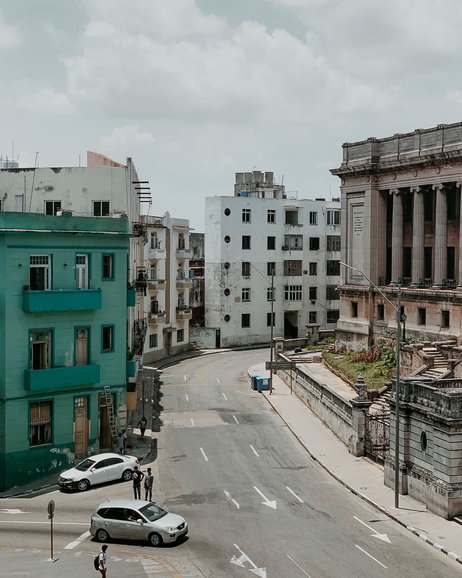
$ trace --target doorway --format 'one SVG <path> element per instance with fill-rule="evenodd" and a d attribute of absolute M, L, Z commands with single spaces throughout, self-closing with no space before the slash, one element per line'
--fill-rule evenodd
<path fill-rule="evenodd" d="M 88 397 L 78 397 L 74 399 L 74 451 L 77 456 L 82 456 L 87 455 L 88 449 L 89 428 L 88 411 Z"/>
<path fill-rule="evenodd" d="M 89 360 L 88 349 L 88 328 L 77 328 L 75 331 L 75 365 L 87 365 Z"/>
<path fill-rule="evenodd" d="M 99 434 L 100 452 L 103 448 L 106 449 L 111 449 L 112 451 L 113 444 L 109 420 L 109 413 L 108 408 L 106 402 L 105 394 L 101 393 L 99 396 Z M 112 402 L 112 407 L 114 407 L 114 396 L 115 395 L 111 394 Z"/>
<path fill-rule="evenodd" d="M 88 264 L 88 255 L 84 254 L 76 254 L 76 289 L 88 289 L 89 285 Z"/>

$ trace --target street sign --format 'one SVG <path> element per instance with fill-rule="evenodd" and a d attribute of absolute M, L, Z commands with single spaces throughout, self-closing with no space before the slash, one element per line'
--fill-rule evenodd
<path fill-rule="evenodd" d="M 52 500 L 50 500 L 48 504 L 47 509 L 49 515 L 49 519 L 53 518 L 55 509 L 55 502 Z"/>
<path fill-rule="evenodd" d="M 279 370 L 291 370 L 296 368 L 296 363 L 294 362 L 266 362 L 266 367 L 265 365 L 266 370 L 271 370 L 271 366 L 273 370 L 281 369 Z"/>

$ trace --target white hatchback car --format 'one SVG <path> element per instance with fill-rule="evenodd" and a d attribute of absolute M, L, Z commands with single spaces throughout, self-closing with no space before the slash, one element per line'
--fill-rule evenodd
<path fill-rule="evenodd" d="M 85 491 L 91 486 L 115 480 L 122 480 L 127 481 L 131 480 L 134 466 L 139 466 L 139 461 L 135 456 L 121 455 L 113 453 L 104 453 L 93 456 L 87 458 L 74 467 L 61 473 L 57 483 L 61 489 L 76 489 L 80 491 Z"/>
<path fill-rule="evenodd" d="M 109 500 L 99 505 L 96 511 L 92 514 L 90 530 L 91 535 L 101 542 L 107 542 L 110 538 L 125 540 L 147 541 L 153 546 L 159 546 L 165 543 L 173 543 L 186 536 L 188 532 L 188 525 L 184 518 L 178 515 L 170 513 L 154 503 L 141 500 Z"/>

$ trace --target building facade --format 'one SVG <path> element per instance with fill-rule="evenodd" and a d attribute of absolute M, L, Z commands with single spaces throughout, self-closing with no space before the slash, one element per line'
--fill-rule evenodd
<path fill-rule="evenodd" d="M 48 215 L 71 214 L 77 216 L 102 216 L 113 215 L 128 219 L 132 235 L 130 239 L 130 255 L 128 261 L 128 278 L 130 282 L 134 281 L 138 270 L 143 264 L 146 233 L 140 219 L 142 203 L 149 204 L 151 199 L 148 185 L 140 180 L 133 160 L 128 157 L 124 165 L 101 154 L 88 151 L 87 156 L 87 166 L 71 167 L 39 167 L 31 168 L 11 167 L 0 170 L 0 211 L 10 211 L 40 213 Z M 143 303 L 139 297 L 135 306 L 129 310 L 128 337 L 130 350 L 137 352 L 137 357 L 142 355 L 146 332 L 138 332 L 141 324 L 137 322 L 143 318 Z"/>
<path fill-rule="evenodd" d="M 6 489 L 63 469 L 77 457 L 112 447 L 114 428 L 124 426 L 126 417 L 127 343 L 127 260 L 129 252 L 130 230 L 127 218 L 56 216 L 18 212 L 1 212 L 0 218 L 0 338 L 0 489 Z"/>
<path fill-rule="evenodd" d="M 342 267 L 340 314 L 336 336 L 339 343 L 354 348 L 368 347 L 378 337 L 395 330 L 397 321 L 397 294 L 399 290 L 401 303 L 400 318 L 405 321 L 406 335 L 425 340 L 455 340 L 461 343 L 462 265 L 462 221 L 461 198 L 462 174 L 462 122 L 378 139 L 343 144 L 343 161 L 340 167 L 331 171 L 341 179 L 342 206 L 342 261 L 349 267 Z"/>
<path fill-rule="evenodd" d="M 145 216 L 142 220 L 146 227 L 147 242 L 145 246 L 143 267 L 139 268 L 137 277 L 146 279 L 145 293 L 143 290 L 143 309 L 147 332 L 144 347 L 144 363 L 151 363 L 168 356 L 174 355 L 189 349 L 189 323 L 192 317 L 190 302 L 190 293 L 192 286 L 189 269 L 189 260 L 191 256 L 189 241 L 189 220 L 172 218 L 168 212 L 163 217 Z"/>
<path fill-rule="evenodd" d="M 289 198 L 283 185 L 274 184 L 273 173 L 255 171 L 251 173 L 236 173 L 234 197 L 211 197 L 206 199 L 205 258 L 205 278 L 206 328 L 216 328 L 219 346 L 249 345 L 268 342 L 272 323 L 274 336 L 289 338 L 309 338 L 321 332 L 334 330 L 338 316 L 338 296 L 340 245 L 340 202 Z"/>

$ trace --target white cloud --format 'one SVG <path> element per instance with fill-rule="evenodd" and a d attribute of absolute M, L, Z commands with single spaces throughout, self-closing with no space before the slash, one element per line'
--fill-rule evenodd
<path fill-rule="evenodd" d="M 80 55 L 67 60 L 70 94 L 83 101 L 95 102 L 105 109 L 122 116 L 164 117 L 225 122 L 246 122 L 250 119 L 278 119 L 304 123 L 325 114 L 340 101 L 339 94 L 346 92 L 342 97 L 352 111 L 359 92 L 358 106 L 383 107 L 392 97 L 393 91 L 381 86 L 379 90 L 350 74 L 346 74 L 322 58 L 313 47 L 284 30 L 270 31 L 256 22 L 244 22 L 232 29 L 217 19 L 201 14 L 193 0 L 177 0 L 159 5 L 141 0 L 136 4 L 137 10 L 120 0 L 116 9 L 108 11 L 109 0 L 92 0 L 84 48 Z M 194 32 L 203 32 L 200 39 L 194 37 Z"/>
<path fill-rule="evenodd" d="M 14 49 L 20 46 L 22 42 L 21 34 L 20 33 L 19 28 L 5 21 L 3 16 L 0 12 L 0 50 L 9 50 Z"/>
<path fill-rule="evenodd" d="M 154 143 L 154 137 L 148 132 L 142 131 L 138 125 L 126 125 L 128 126 L 116 127 L 114 128 L 109 135 L 104 136 L 100 138 L 100 143 L 103 148 L 111 149 L 119 149 L 128 150 L 134 146 L 145 145 Z"/>
<path fill-rule="evenodd" d="M 61 92 L 57 92 L 50 88 L 34 89 L 30 88 L 23 92 L 21 96 L 15 98 L 15 106 L 20 110 L 35 113 L 55 115 L 65 115 L 75 113 L 75 107 L 73 103 L 70 99 L 67 94 Z"/>

